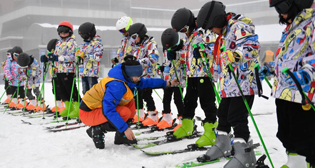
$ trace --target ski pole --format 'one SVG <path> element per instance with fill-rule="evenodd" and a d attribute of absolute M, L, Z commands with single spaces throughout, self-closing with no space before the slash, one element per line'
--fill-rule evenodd
<path fill-rule="evenodd" d="M 287 68 L 285 68 L 281 71 L 285 74 L 288 74 L 293 80 L 301 95 L 302 99 L 302 104 L 305 105 L 309 104 L 314 111 L 315 111 L 314 105 L 307 95 L 305 93 L 302 88 L 300 83 L 298 81 L 294 74 Z M 306 101 L 307 99 L 307 103 Z"/>
<path fill-rule="evenodd" d="M 12 96 L 10 100 L 3 113 L 4 114 L 7 110 L 7 109 L 12 101 L 17 91 L 16 89 Z"/>
<path fill-rule="evenodd" d="M 201 57 L 202 62 L 204 66 L 204 68 L 207 74 L 210 79 L 210 82 L 214 90 L 216 97 L 216 101 L 217 99 L 218 104 L 220 104 L 221 100 L 220 96 L 217 91 L 213 83 L 212 82 L 213 77 L 212 76 L 210 70 L 211 69 L 206 67 L 206 65 L 208 65 L 208 63 L 206 55 L 205 54 L 207 53 L 201 52 L 200 52 L 202 56 Z M 204 50 L 205 47 L 204 47 L 203 43 L 199 43 L 200 49 Z M 193 44 L 193 47 L 196 48 L 197 46 L 197 44 Z M 204 56 L 205 62 L 203 59 Z M 209 65 L 210 67 L 210 64 Z"/>
<path fill-rule="evenodd" d="M 52 74 L 52 81 L 53 85 L 54 97 L 55 107 L 56 113 L 55 111 L 56 120 L 58 123 L 59 113 L 57 110 L 58 110 L 56 99 L 56 96 L 57 92 L 56 94 L 55 80 L 57 77 L 54 71 L 54 62 L 57 61 L 53 58 L 49 58 L 51 59 L 51 65 L 50 63 Z M 53 56 L 54 52 L 54 49 L 52 49 L 50 53 L 49 51 L 48 54 L 52 54 L 53 57 L 54 55 Z M 47 71 L 48 73 L 48 68 Z"/>
<path fill-rule="evenodd" d="M 162 101 L 163 101 L 163 100 L 160 95 L 159 95 L 155 89 L 153 89 L 154 91 Z"/>
<path fill-rule="evenodd" d="M 251 112 L 251 110 L 245 97 L 243 92 L 237 79 L 231 64 L 232 63 L 228 64 L 228 66 L 230 70 L 231 71 L 237 85 L 242 97 L 243 101 L 250 116 L 255 127 L 256 131 L 257 132 L 264 149 L 273 168 L 274 168 L 274 166 L 267 149 L 265 145 L 264 141 L 261 135 L 257 125 L 253 116 Z"/>
<path fill-rule="evenodd" d="M 174 60 L 172 60 L 173 65 L 175 74 L 177 79 L 179 82 L 178 86 L 179 88 L 182 99 L 184 102 L 183 92 L 182 94 L 181 84 L 177 73 L 175 65 Z"/>
<path fill-rule="evenodd" d="M 140 127 L 140 123 L 139 119 L 140 121 L 139 112 L 139 99 L 138 95 L 139 93 L 136 87 L 135 86 L 135 90 L 137 102 L 137 120 L 138 118 L 137 124 L 137 128 L 139 131 Z"/>
<path fill-rule="evenodd" d="M 8 110 L 7 109 L 9 106 L 15 95 L 15 93 L 17 93 L 17 97 L 16 97 L 18 101 L 19 88 L 20 84 L 22 81 L 21 79 L 18 83 L 17 89 L 16 89 L 9 102 L 8 105 L 7 105 L 5 110 L 4 113 Z M 21 73 L 19 73 L 17 77 L 18 80 L 19 78 Z"/>

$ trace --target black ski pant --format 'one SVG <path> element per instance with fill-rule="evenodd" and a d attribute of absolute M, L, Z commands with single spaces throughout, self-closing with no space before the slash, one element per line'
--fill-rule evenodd
<path fill-rule="evenodd" d="M 193 119 L 195 115 L 195 110 L 197 106 L 197 101 L 199 97 L 199 99 L 200 105 L 204 112 L 206 117 L 204 121 L 205 122 L 214 123 L 216 120 L 217 108 L 215 102 L 215 94 L 213 88 L 213 84 L 208 77 L 190 77 L 192 78 L 188 78 L 187 89 L 187 91 L 184 100 L 184 109 L 183 118 Z"/>
<path fill-rule="evenodd" d="M 90 88 L 94 87 L 92 86 L 98 83 L 98 78 L 96 77 L 82 77 L 82 88 L 83 96 L 89 89 L 90 91 Z"/>
<path fill-rule="evenodd" d="M 12 95 L 14 93 L 12 93 L 10 88 L 8 87 L 13 87 L 9 85 L 9 81 L 5 79 L 5 84 L 4 88 L 6 91 L 7 96 L 8 95 Z M 8 90 L 8 88 L 9 88 L 9 89 Z"/>
<path fill-rule="evenodd" d="M 10 86 L 10 89 L 12 94 L 12 98 L 15 98 L 16 98 L 18 94 L 18 98 L 23 99 L 25 98 L 25 93 L 24 86 L 18 86 L 20 87 L 14 86 Z M 14 93 L 14 97 L 13 96 Z"/>
<path fill-rule="evenodd" d="M 139 109 L 142 109 L 143 107 L 143 100 L 147 103 L 146 105 L 147 107 L 147 111 L 155 111 L 156 108 L 155 105 L 152 95 L 152 88 L 147 88 L 143 89 L 138 89 L 138 97 L 139 101 L 137 102 L 137 98 L 135 98 L 136 102 L 136 107 L 137 109 L 137 104 L 138 102 L 139 104 Z"/>
<path fill-rule="evenodd" d="M 61 97 L 59 92 L 60 88 L 59 82 L 57 77 L 53 77 L 52 80 L 52 92 L 55 96 L 56 97 L 56 101 L 61 101 Z M 54 90 L 55 87 L 55 92 Z"/>
<path fill-rule="evenodd" d="M 250 133 L 248 125 L 248 112 L 242 97 L 233 97 L 229 98 L 222 98 L 222 99 L 219 106 L 218 113 L 218 121 L 219 119 L 217 130 L 223 131 L 228 133 L 231 131 L 231 127 L 233 127 L 234 133 L 235 138 L 242 138 L 247 142 L 250 136 Z M 254 95 L 250 96 L 245 96 L 246 99 L 250 108 L 252 107 L 254 100 Z"/>
<path fill-rule="evenodd" d="M 26 90 L 26 94 L 28 99 L 31 100 L 35 99 L 35 97 L 36 95 L 37 100 L 40 101 L 43 99 L 42 95 L 40 95 L 39 87 L 35 87 L 34 89 L 28 89 Z M 34 97 L 33 93 L 32 93 L 33 91 L 35 95 Z"/>
<path fill-rule="evenodd" d="M 76 82 L 74 81 L 74 85 L 73 82 L 74 79 L 75 80 L 75 78 L 75 74 L 73 73 L 57 73 L 57 78 L 59 86 L 59 89 L 55 89 L 60 92 L 57 93 L 60 94 L 60 98 L 64 101 L 70 101 L 71 94 L 72 88 L 73 87 L 72 101 L 78 102 L 77 101 L 81 102 L 81 98 L 80 96 L 78 101 L 78 92 L 76 84 Z"/>
<path fill-rule="evenodd" d="M 315 112 L 311 109 L 308 111 L 304 111 L 301 104 L 287 101 L 279 99 L 276 99 L 276 108 L 278 124 L 278 129 L 277 136 L 287 151 L 293 153 L 297 153 L 300 155 L 305 156 L 307 161 L 314 165 L 315 165 Z"/>
<path fill-rule="evenodd" d="M 178 116 L 182 116 L 182 114 L 184 111 L 184 104 L 181 95 L 179 87 L 167 87 L 164 89 L 163 104 L 163 113 L 165 113 L 167 114 L 171 112 L 171 101 L 173 93 L 174 93 L 174 97 L 173 97 L 175 104 L 177 108 L 178 114 Z M 183 92 L 184 89 L 185 88 L 181 88 Z"/>

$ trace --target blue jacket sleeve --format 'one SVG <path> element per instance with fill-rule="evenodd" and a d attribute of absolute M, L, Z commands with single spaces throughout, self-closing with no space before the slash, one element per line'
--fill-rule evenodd
<path fill-rule="evenodd" d="M 126 92 L 127 90 L 125 86 L 122 82 L 118 81 L 112 81 L 106 84 L 106 91 L 102 102 L 103 108 L 102 106 L 104 115 L 108 120 L 118 131 L 122 133 L 123 132 L 128 128 L 128 125 L 122 118 L 116 110 L 116 107 L 123 96 Z"/>
<path fill-rule="evenodd" d="M 141 80 L 138 86 L 136 87 L 141 89 L 148 88 L 159 88 L 164 87 L 162 88 L 166 87 L 166 81 L 162 80 L 164 79 L 152 78 L 149 78 L 145 79 L 141 79 Z"/>

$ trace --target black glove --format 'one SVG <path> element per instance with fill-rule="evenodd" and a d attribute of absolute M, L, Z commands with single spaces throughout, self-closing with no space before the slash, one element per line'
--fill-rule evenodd
<path fill-rule="evenodd" d="M 116 56 L 115 58 L 113 58 L 114 63 L 119 63 L 119 61 Z"/>
<path fill-rule="evenodd" d="M 160 70 L 163 74 L 164 70 L 164 66 L 163 65 L 159 67 Z"/>
<path fill-rule="evenodd" d="M 193 54 L 194 58 L 198 59 L 201 58 L 200 51 L 199 52 L 200 47 L 199 46 L 195 48 L 194 47 Z"/>
<path fill-rule="evenodd" d="M 41 62 L 45 63 L 48 62 L 48 57 L 47 59 L 46 55 L 42 55 L 40 59 L 41 61 Z"/>
<path fill-rule="evenodd" d="M 176 58 L 176 52 L 171 50 L 170 52 L 168 49 L 167 54 L 168 61 L 169 60 L 175 60 Z"/>
<path fill-rule="evenodd" d="M 58 57 L 53 53 L 51 52 L 47 54 L 48 57 L 50 61 L 57 62 L 58 61 Z"/>

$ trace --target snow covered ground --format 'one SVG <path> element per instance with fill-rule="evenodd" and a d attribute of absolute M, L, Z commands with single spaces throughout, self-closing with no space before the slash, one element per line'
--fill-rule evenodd
<path fill-rule="evenodd" d="M 54 133 L 49 132 L 44 129 L 43 125 L 32 125 L 22 124 L 21 119 L 27 118 L 20 116 L 14 116 L 0 111 L 0 167 L 5 168 L 30 168 L 41 167 L 54 168 L 58 167 L 63 168 L 95 167 L 118 168 L 157 168 L 172 167 L 181 162 L 195 159 L 196 157 L 205 153 L 205 151 L 193 152 L 181 154 L 152 157 L 146 155 L 139 150 L 129 146 L 121 145 L 114 145 L 114 133 L 106 133 L 105 138 L 105 149 L 101 150 L 95 148 L 91 138 L 87 136 L 86 132 L 87 127 L 69 131 Z M 254 103 L 252 110 L 252 114 L 266 114 L 253 116 L 255 119 L 262 135 L 275 167 L 279 167 L 286 162 L 286 158 L 285 151 L 280 142 L 276 137 L 277 125 L 275 111 L 274 98 L 267 100 L 256 97 Z M 159 146 L 159 148 L 170 149 L 180 149 L 181 146 L 185 146 L 189 143 L 185 141 Z M 45 85 L 45 92 L 46 100 L 51 107 L 53 104 L 53 96 L 51 92 L 51 83 Z M 261 143 L 250 118 L 249 117 L 251 135 L 255 143 Z M 153 93 L 156 105 L 158 111 L 162 111 L 162 102 L 157 95 Z M 205 167 L 214 168 L 223 167 L 224 163 L 217 163 L 200 167 Z M 199 105 L 196 111 L 196 116 L 205 117 Z M 269 96 L 270 90 L 264 82 L 264 87 L 265 95 Z M 176 107 L 172 101 L 172 111 L 176 117 L 177 112 Z M 3 85 L 0 85 L 0 93 L 4 93 Z M 198 130 L 203 131 L 199 121 L 198 126 Z M 163 96 L 163 90 L 157 90 L 160 95 Z M 151 135 L 160 135 L 164 133 L 158 132 Z M 150 135 L 146 134 L 137 137 L 141 138 Z M 260 147 L 256 150 L 263 151 L 264 148 Z M 266 158 L 266 162 L 270 165 Z"/>

